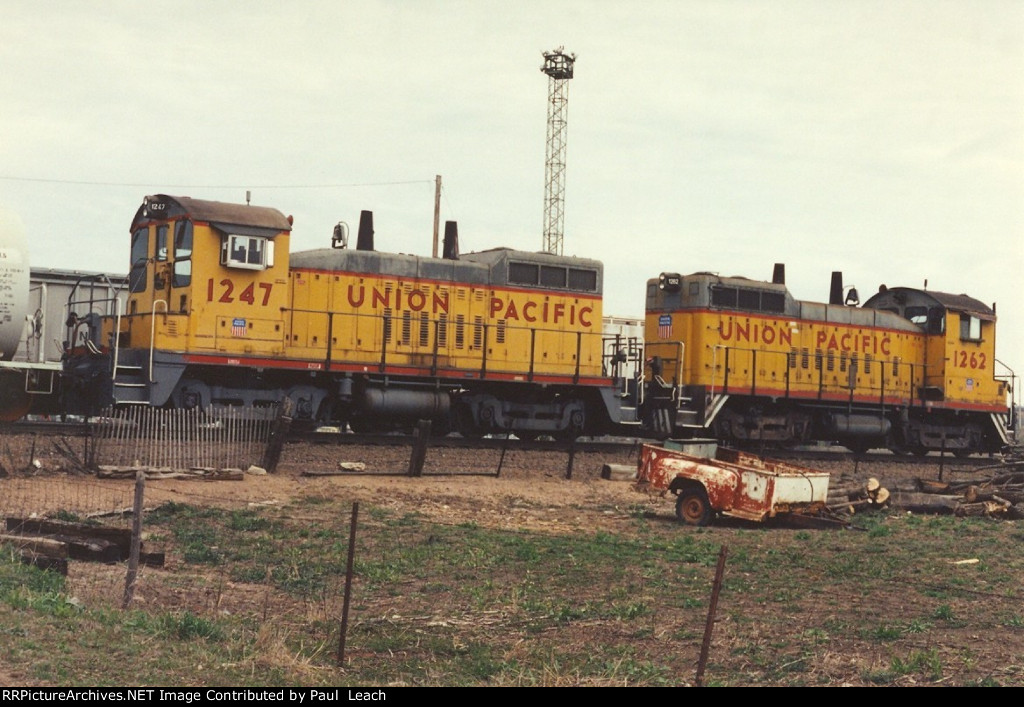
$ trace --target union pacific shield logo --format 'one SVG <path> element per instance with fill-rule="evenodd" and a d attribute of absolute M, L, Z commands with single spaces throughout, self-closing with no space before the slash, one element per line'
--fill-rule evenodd
<path fill-rule="evenodd" d="M 658 334 L 659 338 L 666 339 L 670 338 L 672 335 L 672 315 L 660 315 L 658 325 Z"/>

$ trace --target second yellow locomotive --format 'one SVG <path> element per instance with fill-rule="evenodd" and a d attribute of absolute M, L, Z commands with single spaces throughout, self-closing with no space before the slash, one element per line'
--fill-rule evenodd
<path fill-rule="evenodd" d="M 649 381 L 645 410 L 647 425 L 661 434 L 707 434 L 735 443 L 797 444 L 814 440 L 834 440 L 856 451 L 879 447 L 919 454 L 945 449 L 961 454 L 997 450 L 1006 445 L 1007 381 L 995 377 L 995 310 L 972 298 L 920 289 L 883 287 L 860 308 L 855 296 L 844 298 L 840 273 L 834 273 L 829 304 L 795 300 L 784 285 L 784 271 L 779 265 L 772 283 L 700 273 L 684 276 L 670 272 L 648 281 L 645 337 Z"/>

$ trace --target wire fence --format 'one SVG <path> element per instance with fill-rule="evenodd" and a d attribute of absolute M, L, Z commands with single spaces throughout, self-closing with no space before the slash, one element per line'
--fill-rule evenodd
<path fill-rule="evenodd" d="M 91 422 L 90 436 L 93 441 L 88 464 L 92 467 L 123 467 L 176 470 L 244 468 L 261 462 L 274 422 L 280 415 L 279 407 L 247 408 L 232 406 L 212 406 L 188 409 L 156 409 L 145 405 L 108 411 Z"/>
<path fill-rule="evenodd" d="M 265 455 L 274 420 L 230 420 L 208 414 L 189 420 L 139 417 L 97 424 L 90 452 L 101 467 L 125 459 L 151 477 L 138 504 L 135 484 L 126 478 L 98 478 L 92 474 L 25 472 L 0 478 L 0 512 L 5 524 L 0 545 L 0 561 L 28 562 L 66 573 L 65 593 L 83 607 L 137 611 L 160 616 L 190 617 L 206 628 L 236 619 L 253 622 L 281 642 L 299 637 L 334 650 L 345 608 L 346 558 L 353 549 L 348 539 L 357 496 L 338 479 L 312 479 L 290 499 L 259 491 L 258 477 L 244 476 L 249 493 L 233 492 L 235 481 L 164 480 L 158 471 L 202 463 L 212 468 L 248 468 Z M 431 635 L 453 643 L 481 641 L 490 629 L 516 635 L 524 624 L 542 628 L 530 634 L 569 643 L 581 625 L 590 632 L 607 623 L 611 642 L 624 640 L 630 651 L 696 653 L 705 614 L 700 593 L 660 606 L 671 585 L 698 574 L 710 590 L 712 560 L 711 535 L 681 531 L 677 547 L 662 538 L 663 551 L 683 553 L 664 577 L 654 554 L 634 565 L 625 553 L 602 579 L 608 586 L 588 586 L 584 600 L 565 587 L 507 606 L 479 609 L 492 584 L 509 583 L 511 595 L 529 592 L 540 570 L 533 562 L 548 553 L 545 539 L 506 539 L 509 558 L 492 564 L 486 557 L 493 549 L 477 539 L 474 527 L 454 520 L 446 531 L 436 515 L 419 525 L 400 514 L 389 518 L 382 498 L 364 510 L 355 547 L 356 603 L 349 644 L 358 662 L 372 659 L 368 645 L 392 641 L 384 652 L 401 649 L 401 635 L 418 643 Z M 789 573 L 788 586 L 756 589 L 767 580 L 750 572 L 752 550 L 739 549 L 727 568 L 722 610 L 733 614 L 717 628 L 709 666 L 711 677 L 736 655 L 748 663 L 771 662 L 769 646 L 784 646 L 801 667 L 814 660 L 839 661 L 844 646 L 901 644 L 904 661 L 936 662 L 970 633 L 999 637 L 1024 625 L 1019 589 L 994 584 L 989 591 L 967 585 L 956 575 L 930 577 L 927 583 L 886 574 L 858 557 L 836 558 L 836 567 L 817 566 L 790 544 L 774 552 L 775 569 Z M 304 472 L 370 473 L 428 477 L 470 475 L 567 481 L 593 480 L 593 463 L 571 467 L 572 452 L 537 454 L 501 448 L 467 456 L 414 444 L 376 449 L 363 472 L 347 471 L 372 456 L 359 447 L 324 448 L 318 458 L 283 458 L 288 477 L 298 484 Z M 855 576 L 858 593 L 843 607 L 818 602 L 818 591 L 843 580 Z M 147 434 L 166 444 L 228 447 L 193 453 L 151 452 Z M 732 603 L 751 591 L 763 591 L 763 600 L 738 617 Z M 633 633 L 615 612 L 657 629 L 658 641 Z M 551 579 L 585 571 L 585 560 L 570 555 Z M 880 533 L 853 547 L 868 552 L 885 544 L 888 534 Z M 142 520 L 135 563 L 131 562 L 132 520 Z M 528 498 L 510 502 L 509 515 L 535 511 Z M 592 561 L 598 563 L 621 542 L 606 538 Z M 414 497 L 416 480 L 392 493 Z M 774 622 L 778 612 L 801 616 L 800 621 Z M 625 542 L 622 552 L 643 553 L 646 547 Z M 983 617 L 970 609 L 983 601 L 990 609 Z M 447 553 L 466 544 L 465 560 Z M 664 626 L 677 626 L 671 639 L 665 637 Z M 839 631 L 854 632 L 857 641 L 849 642 Z M 448 581 L 454 565 L 459 582 Z M 186 429 L 208 438 L 188 438 Z M 748 539 L 729 533 L 737 545 Z M 225 431 L 240 431 L 241 441 Z"/>

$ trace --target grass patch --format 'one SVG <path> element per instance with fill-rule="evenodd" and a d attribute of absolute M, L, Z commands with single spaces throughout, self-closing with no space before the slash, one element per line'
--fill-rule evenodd
<path fill-rule="evenodd" d="M 998 650 L 1021 633 L 1020 596 L 1002 579 L 999 594 L 980 602 L 967 591 L 981 573 L 950 573 L 949 558 L 972 553 L 1010 579 L 1024 571 L 1024 560 L 1001 550 L 1015 530 L 995 523 L 952 534 L 951 521 L 880 515 L 866 533 L 769 530 L 727 525 L 698 530 L 634 514 L 631 532 L 544 533 L 490 528 L 474 523 L 433 524 L 420 515 L 369 505 L 360 517 L 355 553 L 355 581 L 344 670 L 336 667 L 335 653 L 348 547 L 349 503 L 316 495 L 282 507 L 224 510 L 168 502 L 146 516 L 147 529 L 167 540 L 171 569 L 144 573 L 139 602 L 130 612 L 93 606 L 70 595 L 69 580 L 21 564 L 11 550 L 0 551 L 0 641 L 4 662 L 36 681 L 70 685 L 165 684 L 341 686 L 375 684 L 466 686 L 673 685 L 690 681 L 704 633 L 717 560 L 723 544 L 729 551 L 705 681 L 709 685 L 832 685 L 841 663 L 845 680 L 863 684 L 1024 684 L 1024 670 L 1008 656 L 999 661 L 957 643 L 970 633 L 997 637 L 988 644 Z"/>

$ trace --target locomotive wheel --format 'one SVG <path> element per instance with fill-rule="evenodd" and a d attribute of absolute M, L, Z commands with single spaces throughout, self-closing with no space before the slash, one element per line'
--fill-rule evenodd
<path fill-rule="evenodd" d="M 464 404 L 458 404 L 455 410 L 455 429 L 462 437 L 470 439 L 479 439 L 483 437 L 484 431 L 476 422 L 469 406 Z"/>
<path fill-rule="evenodd" d="M 842 444 L 852 452 L 857 455 L 863 455 L 867 453 L 871 447 L 870 447 L 868 443 L 861 441 L 847 441 Z"/>
<path fill-rule="evenodd" d="M 710 523 L 713 513 L 706 492 L 703 488 L 692 488 L 681 491 L 677 498 L 676 509 L 677 519 L 684 524 L 696 526 L 706 526 Z"/>
<path fill-rule="evenodd" d="M 362 415 L 355 415 L 349 419 L 348 424 L 354 434 L 366 434 L 374 431 L 374 426 L 373 421 Z"/>

